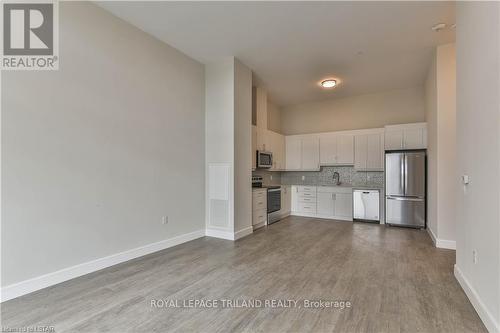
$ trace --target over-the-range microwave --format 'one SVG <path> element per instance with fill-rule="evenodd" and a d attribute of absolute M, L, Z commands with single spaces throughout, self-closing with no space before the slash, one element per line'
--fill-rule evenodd
<path fill-rule="evenodd" d="M 271 168 L 273 164 L 273 157 L 272 152 L 262 151 L 257 151 L 257 168 Z"/>

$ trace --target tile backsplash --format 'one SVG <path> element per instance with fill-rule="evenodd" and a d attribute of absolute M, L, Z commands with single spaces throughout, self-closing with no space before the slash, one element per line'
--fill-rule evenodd
<path fill-rule="evenodd" d="M 342 166 L 340 167 L 323 167 L 317 172 L 294 171 L 278 172 L 274 172 L 263 170 L 257 170 L 252 172 L 252 175 L 263 177 L 263 183 L 269 185 L 298 185 L 302 184 L 309 185 L 334 185 L 333 174 L 335 172 L 339 172 L 341 185 L 384 187 L 384 172 L 371 172 L 357 171 L 351 166 Z"/>
<path fill-rule="evenodd" d="M 263 184 L 268 185 L 281 185 L 282 183 L 281 178 L 282 172 L 278 172 L 262 170 L 259 169 L 252 172 L 252 176 L 261 176 L 263 179 Z"/>
<path fill-rule="evenodd" d="M 281 184 L 293 184 L 297 185 L 301 184 L 316 185 L 334 185 L 333 174 L 335 172 L 339 172 L 341 185 L 364 186 L 372 186 L 383 187 L 384 183 L 384 172 L 369 172 L 357 171 L 351 166 L 345 166 L 341 167 L 322 167 L 319 172 L 292 172 L 290 171 L 281 173 Z M 303 176 L 305 180 L 301 180 Z"/>

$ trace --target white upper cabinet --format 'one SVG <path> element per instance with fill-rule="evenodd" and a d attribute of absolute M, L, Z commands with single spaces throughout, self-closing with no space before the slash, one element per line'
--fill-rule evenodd
<path fill-rule="evenodd" d="M 285 138 L 286 156 L 286 170 L 301 170 L 302 148 L 302 139 L 297 136 L 288 136 Z"/>
<path fill-rule="evenodd" d="M 412 123 L 414 124 L 391 125 L 385 127 L 385 150 L 394 150 L 417 149 L 423 149 L 427 148 L 427 128 L 426 123 Z"/>
<path fill-rule="evenodd" d="M 355 159 L 354 168 L 358 170 L 366 170 L 367 166 L 367 148 L 368 150 L 367 141 L 367 136 L 363 134 L 361 135 L 356 135 L 355 138 Z"/>
<path fill-rule="evenodd" d="M 384 167 L 384 133 L 379 133 L 377 134 L 367 134 L 367 159 L 366 166 L 368 170 L 378 170 L 383 171 Z"/>
<path fill-rule="evenodd" d="M 426 122 L 400 125 L 392 125 L 381 128 L 302 135 L 285 136 L 285 150 L 281 154 L 286 156 L 280 158 L 278 152 L 276 170 L 319 170 L 321 165 L 330 166 L 343 165 L 347 166 L 354 165 L 355 169 L 361 171 L 384 171 L 384 150 L 425 149 L 427 146 L 427 135 Z M 280 159 L 287 162 L 282 166 L 278 165 Z"/>
<path fill-rule="evenodd" d="M 336 164 L 341 165 L 354 165 L 354 135 L 346 134 L 339 134 L 337 141 L 337 157 Z"/>
<path fill-rule="evenodd" d="M 354 136 L 350 134 L 324 133 L 319 136 L 320 144 L 320 165 L 353 165 L 354 161 Z"/>
<path fill-rule="evenodd" d="M 337 135 L 334 133 L 324 133 L 320 135 L 320 163 L 323 165 L 332 165 L 336 164 L 337 158 Z"/>
<path fill-rule="evenodd" d="M 385 135 L 385 150 L 399 150 L 403 149 L 403 130 L 399 130 L 395 129 L 397 130 L 386 130 Z"/>
<path fill-rule="evenodd" d="M 283 170 L 285 167 L 285 137 L 278 133 L 271 131 L 267 131 L 266 138 L 266 150 L 272 152 L 273 156 L 273 164 L 270 170 Z"/>
<path fill-rule="evenodd" d="M 277 147 L 276 152 L 278 156 L 275 160 L 275 168 L 278 170 L 284 170 L 285 168 L 286 162 L 285 141 L 285 136 L 278 134 L 276 138 L 277 142 Z"/>
<path fill-rule="evenodd" d="M 404 131 L 403 144 L 404 142 L 404 149 L 422 149 L 427 147 L 427 130 L 425 126 L 420 128 L 410 128 Z"/>
<path fill-rule="evenodd" d="M 363 171 L 383 171 L 384 167 L 384 135 L 383 130 L 377 133 L 361 134 L 355 136 L 355 161 L 354 166 L 356 170 Z"/>
<path fill-rule="evenodd" d="M 301 158 L 302 164 L 301 169 L 306 170 L 316 170 L 320 168 L 319 162 L 320 164 L 319 158 L 320 154 L 319 149 L 319 137 L 315 135 L 306 135 L 308 136 L 303 136 L 302 141 L 302 160 Z"/>
<path fill-rule="evenodd" d="M 286 170 L 319 170 L 320 160 L 320 151 L 319 137 L 316 135 L 301 135 L 297 136 L 287 136 L 285 141 L 286 149 Z"/>

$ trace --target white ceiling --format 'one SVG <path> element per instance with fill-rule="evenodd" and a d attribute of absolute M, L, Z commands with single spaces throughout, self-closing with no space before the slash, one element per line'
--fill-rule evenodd
<path fill-rule="evenodd" d="M 97 3 L 102 7 L 203 63 L 234 55 L 253 70 L 260 83 L 266 87 L 272 100 L 281 107 L 304 102 L 415 86 L 423 84 L 434 46 L 454 41 L 454 30 L 450 28 L 436 33 L 430 27 L 439 22 L 451 24 L 456 20 L 454 2 L 232 2 L 109 2 Z M 328 77 L 335 77 L 341 80 L 341 84 L 333 90 L 324 90 L 318 87 L 318 81 Z"/>

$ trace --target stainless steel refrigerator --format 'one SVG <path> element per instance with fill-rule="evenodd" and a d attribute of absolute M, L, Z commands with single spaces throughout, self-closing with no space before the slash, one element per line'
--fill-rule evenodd
<path fill-rule="evenodd" d="M 408 151 L 406 152 L 386 152 L 385 159 L 385 180 L 386 178 L 385 190 L 386 224 L 419 228 L 424 228 L 426 221 L 426 156 L 425 151 Z"/>

